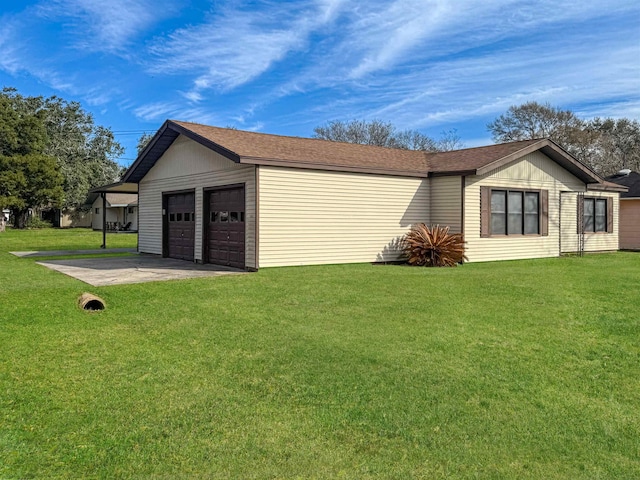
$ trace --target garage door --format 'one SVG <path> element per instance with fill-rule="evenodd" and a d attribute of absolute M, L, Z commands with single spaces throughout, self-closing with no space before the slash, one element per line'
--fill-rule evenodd
<path fill-rule="evenodd" d="M 207 239 L 207 261 L 210 263 L 241 268 L 245 268 L 245 195 L 244 186 L 212 190 L 208 192 L 208 216 Z"/>
<path fill-rule="evenodd" d="M 195 209 L 195 196 L 193 192 L 167 195 L 165 199 L 166 203 L 167 214 L 166 229 L 166 256 L 173 258 L 193 261 L 194 257 L 195 223 L 194 213 Z"/>

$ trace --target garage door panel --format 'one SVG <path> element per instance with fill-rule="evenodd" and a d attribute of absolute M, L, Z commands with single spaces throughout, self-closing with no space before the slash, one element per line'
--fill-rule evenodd
<path fill-rule="evenodd" d="M 245 260 L 245 200 L 244 187 L 233 187 L 209 192 L 209 210 L 207 230 L 208 238 L 208 262 L 212 263 L 244 268 Z"/>
<path fill-rule="evenodd" d="M 167 243 L 167 257 L 192 261 L 194 257 L 195 233 L 195 194 L 191 192 L 190 193 L 174 194 L 168 195 L 166 199 L 167 211 L 167 216 L 166 227 L 168 231 L 166 235 Z"/>

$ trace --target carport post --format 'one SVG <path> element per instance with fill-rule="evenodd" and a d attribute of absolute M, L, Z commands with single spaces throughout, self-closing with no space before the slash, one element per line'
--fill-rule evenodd
<path fill-rule="evenodd" d="M 106 194 L 105 192 L 101 192 L 102 202 L 102 223 L 103 241 L 101 247 L 102 249 L 106 249 Z"/>

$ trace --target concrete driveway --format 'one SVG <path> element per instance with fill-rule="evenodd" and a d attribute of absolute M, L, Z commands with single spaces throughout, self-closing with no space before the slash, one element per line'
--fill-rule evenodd
<path fill-rule="evenodd" d="M 142 254 L 133 256 L 73 259 L 49 260 L 36 263 L 70 276 L 94 286 L 101 286 L 140 283 L 148 282 L 241 274 L 248 273 L 243 270 L 207 264 L 198 264 L 186 261 L 164 258 Z"/>

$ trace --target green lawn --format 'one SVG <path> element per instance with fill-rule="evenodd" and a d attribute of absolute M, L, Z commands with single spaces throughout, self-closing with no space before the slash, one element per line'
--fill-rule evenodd
<path fill-rule="evenodd" d="M 0 478 L 456 478 L 623 479 L 640 478 L 640 254 L 622 253 L 567 258 L 465 265 L 454 269 L 425 269 L 400 266 L 347 265 L 264 269 L 250 275 L 94 288 L 35 264 L 33 259 L 17 259 L 5 252 L 20 249 L 95 248 L 99 233 L 54 230 L 19 232 L 8 230 L 0 236 Z M 89 314 L 76 308 L 77 297 L 86 290 L 104 297 L 108 310 Z"/>

